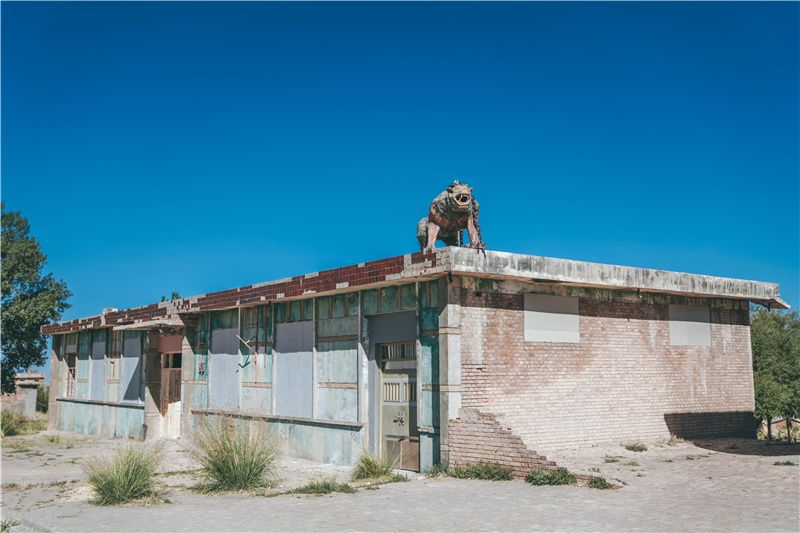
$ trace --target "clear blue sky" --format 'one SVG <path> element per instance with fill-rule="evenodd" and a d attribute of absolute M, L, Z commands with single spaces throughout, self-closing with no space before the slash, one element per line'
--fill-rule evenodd
<path fill-rule="evenodd" d="M 2 3 L 2 196 L 8 208 L 24 212 L 49 258 L 48 269 L 67 281 L 74 295 L 65 319 L 154 302 L 174 290 L 186 296 L 415 251 L 415 226 L 431 199 L 454 177 L 471 183 L 480 202 L 484 237 L 491 249 L 779 282 L 786 301 L 799 306 L 798 3 L 470 4 L 80 3 Z"/>

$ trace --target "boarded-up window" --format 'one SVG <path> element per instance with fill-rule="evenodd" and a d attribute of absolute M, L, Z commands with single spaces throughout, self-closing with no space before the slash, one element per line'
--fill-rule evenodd
<path fill-rule="evenodd" d="M 576 343 L 580 342 L 580 331 L 579 302 L 577 297 L 573 297 L 538 294 L 524 294 L 524 340 L 534 342 L 553 342 Z"/>
<path fill-rule="evenodd" d="M 239 389 L 239 343 L 238 310 L 234 310 L 215 312 L 211 314 L 211 352 L 208 358 L 208 400 L 210 408 L 225 411 L 234 411 L 238 409 Z"/>
<path fill-rule="evenodd" d="M 92 341 L 90 375 L 90 399 L 95 400 L 105 400 L 105 376 L 106 330 L 102 329 L 91 332 Z"/>
<path fill-rule="evenodd" d="M 276 324 L 275 352 L 275 380 L 274 389 L 276 414 L 289 416 L 312 417 L 313 364 L 312 353 L 313 345 L 314 323 L 310 321 Z"/>
<path fill-rule="evenodd" d="M 124 331 L 123 338 L 123 371 L 121 384 L 123 392 L 123 400 L 130 401 L 142 401 L 142 387 L 141 382 L 143 350 L 143 332 L 139 331 Z"/>
<path fill-rule="evenodd" d="M 669 305 L 669 319 L 670 345 L 699 346 L 711 346 L 710 318 L 710 308 L 706 306 L 674 305 Z"/>

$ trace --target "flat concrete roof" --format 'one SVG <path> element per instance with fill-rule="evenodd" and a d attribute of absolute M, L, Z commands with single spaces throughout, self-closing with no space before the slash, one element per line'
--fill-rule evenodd
<path fill-rule="evenodd" d="M 491 251 L 481 254 L 466 248 L 451 248 L 451 261 L 449 270 L 454 273 L 513 279 L 519 279 L 561 283 L 580 286 L 614 289 L 626 289 L 700 297 L 726 298 L 748 300 L 775 308 L 786 309 L 790 306 L 780 298 L 779 285 L 774 283 L 624 266 L 588 262 L 512 253 Z"/>
<path fill-rule="evenodd" d="M 512 280 L 558 283 L 578 286 L 663 293 L 687 296 L 747 300 L 773 308 L 788 309 L 788 304 L 781 299 L 778 284 L 773 283 L 562 259 L 531 255 L 456 247 L 438 248 L 430 254 L 414 253 L 262 283 L 123 310 L 108 309 L 100 315 L 45 325 L 40 329 L 47 335 L 107 327 L 119 329 L 144 329 L 162 324 L 179 315 L 263 304 L 271 301 L 292 300 L 439 277 L 449 273 Z"/>

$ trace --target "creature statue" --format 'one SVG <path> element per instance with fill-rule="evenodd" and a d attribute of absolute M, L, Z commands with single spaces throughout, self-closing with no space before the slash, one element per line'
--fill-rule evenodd
<path fill-rule="evenodd" d="M 473 198 L 472 189 L 469 185 L 460 183 L 456 180 L 450 185 L 431 202 L 428 216 L 419 221 L 417 229 L 417 235 L 421 250 L 425 253 L 431 252 L 434 248 L 437 240 L 442 240 L 446 246 L 463 246 L 463 230 L 468 229 L 470 243 L 469 247 L 481 250 L 487 246 L 482 240 L 479 222 L 479 203 Z"/>

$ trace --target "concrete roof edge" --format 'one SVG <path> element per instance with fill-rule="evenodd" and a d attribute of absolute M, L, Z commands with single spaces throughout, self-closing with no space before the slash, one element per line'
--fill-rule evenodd
<path fill-rule="evenodd" d="M 614 289 L 634 289 L 675 294 L 750 300 L 756 302 L 768 302 L 771 307 L 788 309 L 789 305 L 780 298 L 779 284 L 714 276 L 572 260 L 496 251 L 480 251 L 467 248 L 453 248 L 450 267 L 452 272 L 462 274 L 485 274 L 525 280 L 548 281 Z"/>

